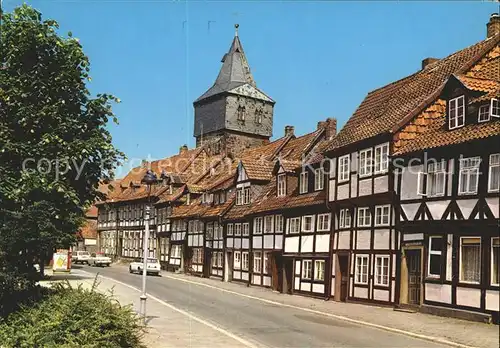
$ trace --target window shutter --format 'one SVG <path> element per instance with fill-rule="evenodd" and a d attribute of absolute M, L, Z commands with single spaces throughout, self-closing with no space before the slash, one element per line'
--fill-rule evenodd
<path fill-rule="evenodd" d="M 425 184 L 424 179 L 425 181 L 426 173 L 424 172 L 420 172 L 418 173 L 417 190 L 417 195 L 424 196 L 426 196 L 425 188 Z"/>
<path fill-rule="evenodd" d="M 500 103 L 498 99 L 491 99 L 490 110 L 490 116 L 499 118 L 500 116 Z"/>

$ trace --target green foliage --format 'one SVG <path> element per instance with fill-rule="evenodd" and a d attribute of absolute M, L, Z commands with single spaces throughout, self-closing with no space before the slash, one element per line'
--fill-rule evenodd
<path fill-rule="evenodd" d="M 58 34 L 58 23 L 53 20 L 42 20 L 42 14 L 27 5 L 22 5 L 10 13 L 3 13 L 0 25 L 0 237 L 0 272 L 23 274 L 31 273 L 34 260 L 52 252 L 56 247 L 68 247 L 74 240 L 74 235 L 82 223 L 85 208 L 99 198 L 98 185 L 100 181 L 112 178 L 112 171 L 124 156 L 112 144 L 111 133 L 106 129 L 109 120 L 117 121 L 110 104 L 120 101 L 110 94 L 102 94 L 92 97 L 86 85 L 90 78 L 90 63 L 79 41 L 70 32 L 66 38 Z"/>
<path fill-rule="evenodd" d="M 6 320 L 0 323 L 0 341 L 6 347 L 128 347 L 142 347 L 140 342 L 143 332 L 138 318 L 129 306 L 123 307 L 109 294 L 103 294 L 95 291 L 95 286 L 90 289 L 84 289 L 81 285 L 77 288 L 73 288 L 68 284 L 57 284 L 54 292 L 34 307 L 25 307 L 21 310 L 8 316 Z"/>

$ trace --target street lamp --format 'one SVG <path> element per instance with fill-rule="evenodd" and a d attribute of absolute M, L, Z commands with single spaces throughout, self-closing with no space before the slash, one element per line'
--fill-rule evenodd
<path fill-rule="evenodd" d="M 146 325 L 146 302 L 147 298 L 146 291 L 147 264 L 147 260 L 149 253 L 149 230 L 150 208 L 150 200 L 151 186 L 158 181 L 156 175 L 152 170 L 148 170 L 145 175 L 141 181 L 141 183 L 146 184 L 148 187 L 147 205 L 145 207 L 145 230 L 143 242 L 143 261 L 142 284 L 142 293 L 140 297 L 140 315 L 142 316 L 143 324 Z"/>

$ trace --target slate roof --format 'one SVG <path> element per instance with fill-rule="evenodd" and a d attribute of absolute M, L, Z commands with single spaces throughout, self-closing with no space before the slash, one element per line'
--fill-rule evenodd
<path fill-rule="evenodd" d="M 430 104 L 438 97 L 443 86 L 451 74 L 462 74 L 466 72 L 490 50 L 498 45 L 500 35 L 496 35 L 450 55 L 411 75 L 369 93 L 335 138 L 331 142 L 326 150 L 330 151 L 383 133 L 392 133 L 398 130 Z M 499 62 L 489 62 L 487 68 L 493 72 L 498 72 Z M 470 71 L 472 77 L 485 77 L 482 72 Z"/>

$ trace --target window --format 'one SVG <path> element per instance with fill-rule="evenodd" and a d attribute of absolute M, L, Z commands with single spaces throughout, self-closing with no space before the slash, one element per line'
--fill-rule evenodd
<path fill-rule="evenodd" d="M 298 217 L 294 218 L 290 218 L 289 221 L 289 233 L 299 233 L 300 229 L 300 218 Z"/>
<path fill-rule="evenodd" d="M 318 168 L 313 172 L 315 172 L 314 181 L 314 187 L 315 191 L 318 191 L 323 189 L 324 187 L 324 179 L 323 170 L 322 168 Z"/>
<path fill-rule="evenodd" d="M 339 222 L 339 228 L 347 228 L 351 227 L 351 217 L 350 210 L 348 209 L 342 209 L 341 211 L 340 209 Z"/>
<path fill-rule="evenodd" d="M 449 129 L 453 129 L 461 127 L 465 124 L 465 113 L 464 96 L 459 96 L 459 97 L 449 100 L 448 105 Z"/>
<path fill-rule="evenodd" d="M 350 180 L 349 179 L 350 165 L 350 159 L 349 155 L 346 155 L 339 158 L 339 162 L 338 177 L 339 175 L 338 182 Z"/>
<path fill-rule="evenodd" d="M 300 174 L 300 184 L 299 189 L 300 187 L 299 193 L 307 193 L 308 191 L 308 172 L 303 172 L 301 173 Z"/>
<path fill-rule="evenodd" d="M 249 223 L 243 223 L 243 236 L 249 236 Z"/>
<path fill-rule="evenodd" d="M 245 114 L 246 110 L 244 106 L 239 106 L 237 110 L 237 119 L 240 121 L 244 121 L 245 119 Z"/>
<path fill-rule="evenodd" d="M 384 206 L 376 206 L 375 209 L 375 226 L 385 226 L 389 225 L 389 216 L 390 208 L 389 204 Z"/>
<path fill-rule="evenodd" d="M 241 233 L 242 227 L 241 223 L 239 223 L 234 225 L 234 235 L 237 236 L 241 236 Z"/>
<path fill-rule="evenodd" d="M 376 256 L 375 259 L 375 285 L 388 286 L 389 284 L 389 256 Z"/>
<path fill-rule="evenodd" d="M 491 101 L 490 112 L 490 116 L 493 117 L 500 117 L 500 102 L 497 100 L 499 99 L 492 99 Z"/>
<path fill-rule="evenodd" d="M 260 252 L 254 252 L 253 255 L 253 271 L 256 273 L 261 273 L 262 265 L 262 253 Z"/>
<path fill-rule="evenodd" d="M 314 279 L 317 280 L 324 280 L 325 270 L 325 261 L 323 260 L 315 260 L 314 267 L 315 271 L 314 272 Z"/>
<path fill-rule="evenodd" d="M 220 198 L 219 196 L 219 200 L 221 204 L 224 203 L 225 203 L 225 192 L 223 191 L 222 190 L 219 194 Z"/>
<path fill-rule="evenodd" d="M 358 227 L 370 227 L 371 225 L 371 213 L 369 209 L 370 208 L 358 208 Z"/>
<path fill-rule="evenodd" d="M 241 189 L 237 189 L 236 196 L 236 205 L 242 205 L 243 199 L 243 189 L 239 188 Z"/>
<path fill-rule="evenodd" d="M 480 283 L 481 261 L 481 255 L 480 251 L 481 247 L 480 237 L 461 237 L 460 242 L 460 281 L 472 283 Z"/>
<path fill-rule="evenodd" d="M 330 214 L 328 213 L 324 214 L 319 214 L 317 218 L 317 231 L 330 231 Z"/>
<path fill-rule="evenodd" d="M 234 226 L 231 222 L 231 224 L 227 224 L 227 234 L 228 236 L 232 236 L 233 234 L 233 230 Z"/>
<path fill-rule="evenodd" d="M 223 266 L 223 252 L 217 252 L 217 266 L 220 268 L 224 267 Z"/>
<path fill-rule="evenodd" d="M 459 187 L 459 194 L 476 194 L 478 185 L 479 171 L 480 157 L 473 157 L 471 158 L 460 159 Z"/>
<path fill-rule="evenodd" d="M 429 237 L 429 251 L 428 260 L 427 273 L 429 277 L 441 277 L 441 261 L 443 245 L 443 237 Z"/>
<path fill-rule="evenodd" d="M 500 285 L 500 269 L 499 265 L 500 253 L 500 238 L 498 237 L 494 237 L 491 241 L 491 284 L 494 285 Z"/>
<path fill-rule="evenodd" d="M 237 251 L 235 251 L 234 254 L 234 269 L 241 269 L 241 252 Z"/>
<path fill-rule="evenodd" d="M 500 154 L 491 154 L 489 157 L 489 163 L 488 186 L 488 192 L 499 192 L 500 190 Z"/>
<path fill-rule="evenodd" d="M 200 248 L 195 248 L 193 249 L 193 253 L 192 262 L 195 263 L 199 263 L 197 264 L 203 263 L 203 250 Z"/>
<path fill-rule="evenodd" d="M 274 231 L 274 225 L 273 227 L 274 221 L 274 216 L 272 215 L 268 216 L 265 216 L 264 221 L 264 233 L 273 233 Z"/>
<path fill-rule="evenodd" d="M 302 278 L 305 279 L 311 279 L 312 277 L 312 261 L 310 260 L 303 260 L 302 263 Z"/>
<path fill-rule="evenodd" d="M 171 257 L 176 258 L 180 258 L 181 256 L 181 245 L 173 245 L 171 251 Z"/>
<path fill-rule="evenodd" d="M 313 232 L 314 230 L 314 216 L 312 215 L 308 216 L 303 216 L 302 219 L 302 231 L 305 232 Z"/>
<path fill-rule="evenodd" d="M 207 223 L 206 236 L 207 239 L 213 239 L 213 235 L 214 229 L 213 223 Z"/>
<path fill-rule="evenodd" d="M 264 257 L 263 272 L 264 274 L 268 274 L 269 272 L 269 258 L 270 252 L 264 252 Z"/>
<path fill-rule="evenodd" d="M 480 106 L 478 116 L 478 122 L 485 122 L 490 120 L 490 105 L 482 105 L 484 106 Z"/>
<path fill-rule="evenodd" d="M 256 115 L 255 120 L 257 124 L 262 124 L 262 109 L 258 108 L 255 113 Z"/>
<path fill-rule="evenodd" d="M 254 234 L 262 234 L 263 228 L 263 221 L 262 217 L 257 217 L 255 218 L 254 219 Z"/>
<path fill-rule="evenodd" d="M 286 195 L 286 178 L 285 174 L 279 174 L 277 180 L 277 196 L 281 197 Z"/>
<path fill-rule="evenodd" d="M 443 196 L 445 192 L 445 186 L 446 162 L 442 161 L 437 163 L 429 163 L 427 169 L 427 187 L 426 192 L 427 196 L 431 197 L 436 196 Z"/>
<path fill-rule="evenodd" d="M 275 216 L 276 224 L 276 229 L 275 227 L 276 232 L 278 232 L 282 233 L 283 231 L 284 223 L 284 219 L 282 215 L 277 215 Z"/>
<path fill-rule="evenodd" d="M 360 177 L 367 176 L 372 174 L 372 149 L 366 149 L 359 152 L 359 161 L 360 165 L 359 170 L 359 175 Z"/>
<path fill-rule="evenodd" d="M 247 187 L 243 189 L 243 204 L 249 204 L 250 202 L 250 187 Z"/>
<path fill-rule="evenodd" d="M 368 256 L 356 256 L 356 262 L 355 279 L 355 283 L 362 284 L 368 284 Z"/>
<path fill-rule="evenodd" d="M 375 147 L 374 171 L 376 174 L 386 172 L 388 169 L 388 159 L 389 145 L 387 144 L 382 144 L 384 145 L 379 145 Z"/>
<path fill-rule="evenodd" d="M 242 252 L 242 270 L 248 270 L 249 268 L 249 256 L 248 252 Z"/>

